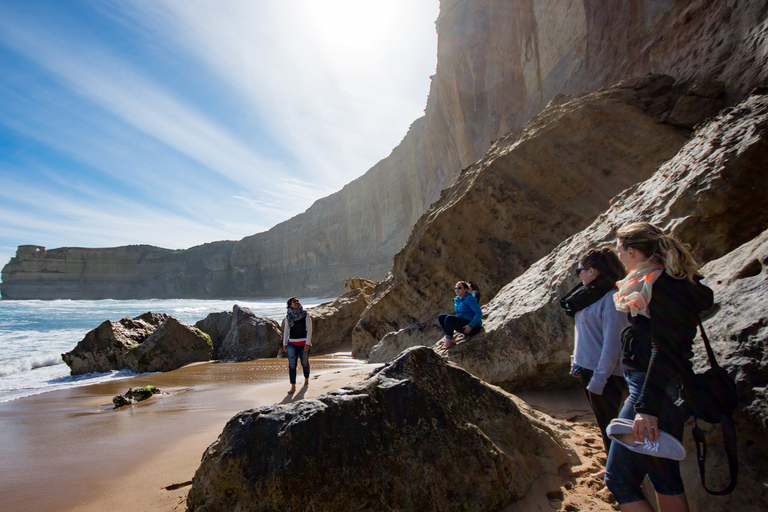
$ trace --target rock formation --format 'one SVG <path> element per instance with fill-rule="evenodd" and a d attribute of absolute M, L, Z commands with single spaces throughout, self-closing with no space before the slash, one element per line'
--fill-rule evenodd
<path fill-rule="evenodd" d="M 282 347 L 282 333 L 277 322 L 269 318 L 257 317 L 247 308 L 242 308 L 235 304 L 231 315 L 230 326 L 218 345 L 214 345 L 215 358 L 230 361 L 246 361 L 261 358 L 277 357 Z"/>
<path fill-rule="evenodd" d="M 513 389 L 543 388 L 562 385 L 573 343 L 573 322 L 559 310 L 557 299 L 573 285 L 573 273 L 578 255 L 591 246 L 614 242 L 617 227 L 639 220 L 647 220 L 668 228 L 680 239 L 691 243 L 698 260 L 705 262 L 720 257 L 752 239 L 768 227 L 768 212 L 763 190 L 768 189 L 768 174 L 763 171 L 768 163 L 768 94 L 755 94 L 736 107 L 726 110 L 714 120 L 701 127 L 675 157 L 661 167 L 650 179 L 629 189 L 615 199 L 611 207 L 584 230 L 570 237 L 502 289 L 484 308 L 484 332 L 450 350 L 450 357 L 461 366 L 484 380 Z M 431 344 L 436 340 L 423 338 L 421 344 Z"/>
<path fill-rule="evenodd" d="M 62 358 L 70 368 L 72 375 L 128 369 L 138 372 L 169 371 L 193 362 L 211 360 L 212 344 L 209 336 L 199 330 L 181 323 L 174 317 L 164 314 L 154 314 L 149 312 L 132 319 L 127 316 L 118 322 L 106 321 L 85 336 L 72 351 L 62 354 Z"/>
<path fill-rule="evenodd" d="M 570 235 L 584 228 L 609 206 L 611 199 L 622 190 L 651 176 L 663 162 L 673 157 L 686 141 L 686 135 L 659 120 L 667 116 L 684 90 L 674 87 L 674 78 L 662 75 L 649 75 L 596 93 L 570 98 L 561 97 L 519 130 L 514 130 L 498 141 L 484 158 L 464 171 L 455 184 L 444 192 L 415 226 L 407 244 L 396 257 L 391 273 L 380 287 L 354 332 L 354 354 L 364 356 L 387 333 L 401 329 L 414 322 L 431 322 L 441 313 L 452 310 L 453 284 L 459 280 L 474 280 L 488 298 Z"/>
<path fill-rule="evenodd" d="M 3 269 L 0 290 L 3 298 L 71 298 L 224 297 L 298 294 L 320 296 L 341 294 L 343 280 L 353 274 L 380 280 L 392 266 L 392 257 L 402 248 L 418 218 L 463 169 L 483 156 L 494 140 L 527 122 L 559 94 L 587 93 L 650 72 L 670 74 L 682 82 L 720 80 L 727 85 L 722 101 L 727 105 L 740 101 L 751 88 L 762 83 L 768 74 L 762 49 L 768 10 L 765 2 L 696 1 L 660 2 L 641 0 L 633 2 L 573 1 L 545 2 L 497 0 L 442 0 L 438 22 L 438 64 L 423 118 L 415 121 L 404 138 L 391 154 L 342 190 L 313 204 L 307 211 L 267 231 L 236 242 L 216 242 L 179 252 L 140 246 L 106 249 L 63 248 L 39 252 L 24 245 Z M 677 122 L 687 126 L 691 122 L 681 117 Z"/>
<path fill-rule="evenodd" d="M 570 460 L 572 454 L 560 444 L 558 435 L 539 414 L 531 412 L 522 402 L 498 388 L 486 384 L 440 358 L 431 350 L 424 347 L 410 350 L 362 382 L 315 399 L 245 411 L 230 420 L 218 440 L 207 449 L 187 497 L 188 511 L 236 510 L 245 511 L 286 510 L 499 510 L 523 497 L 531 483 L 542 474 L 556 475 L 559 467 Z"/>

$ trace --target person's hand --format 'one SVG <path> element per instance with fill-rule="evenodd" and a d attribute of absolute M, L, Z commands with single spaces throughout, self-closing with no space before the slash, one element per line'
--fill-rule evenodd
<path fill-rule="evenodd" d="M 468 326 L 470 325 L 466 325 L 463 330 L 464 334 L 468 334 L 470 333 L 472 329 Z"/>
<path fill-rule="evenodd" d="M 283 351 L 287 353 L 287 346 L 283 346 Z"/>
<path fill-rule="evenodd" d="M 637 413 L 633 423 L 633 434 L 637 442 L 645 442 L 645 434 L 647 433 L 649 441 L 653 443 L 657 440 L 659 436 L 658 417 L 644 414 Z"/>
<path fill-rule="evenodd" d="M 309 351 L 310 349 L 310 345 L 306 344 L 305 345 L 304 351 Z"/>

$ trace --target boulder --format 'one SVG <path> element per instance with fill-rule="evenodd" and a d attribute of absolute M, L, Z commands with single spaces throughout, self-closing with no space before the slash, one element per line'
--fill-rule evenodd
<path fill-rule="evenodd" d="M 612 198 L 626 188 L 650 177 L 662 163 L 673 157 L 687 140 L 680 130 L 659 121 L 683 92 L 675 87 L 673 78 L 662 75 L 648 75 L 627 81 L 608 89 L 555 102 L 519 130 L 514 130 L 495 143 L 483 159 L 463 171 L 454 185 L 447 189 L 415 226 L 405 247 L 396 255 L 391 273 L 377 289 L 371 303 L 354 329 L 353 355 L 364 358 L 387 333 L 397 331 L 416 322 L 435 322 L 440 313 L 452 312 L 453 284 L 459 280 L 471 280 L 477 283 L 484 296 L 489 298 L 569 236 L 583 229 L 608 207 Z"/>
<path fill-rule="evenodd" d="M 692 128 L 717 114 L 725 105 L 725 84 L 720 81 L 709 82 L 694 84 L 685 95 L 678 99 L 673 110 L 670 114 L 668 120 L 670 124 Z"/>
<path fill-rule="evenodd" d="M 144 342 L 155 330 L 160 325 L 168 319 L 170 315 L 147 312 L 132 319 L 126 317 L 117 322 L 106 321 L 96 328 L 88 332 L 72 351 L 62 354 L 62 358 L 69 367 L 72 375 L 79 375 L 96 372 L 105 372 L 124 369 L 129 367 L 125 355 L 128 351 Z"/>
<path fill-rule="evenodd" d="M 195 323 L 195 327 L 199 329 L 210 336 L 213 346 L 213 359 L 220 359 L 219 351 L 224 340 L 232 325 L 232 312 L 223 311 L 225 312 L 209 313 L 206 318 Z"/>
<path fill-rule="evenodd" d="M 247 308 L 234 305 L 230 325 L 217 351 L 217 358 L 230 361 L 248 361 L 261 358 L 272 358 L 277 356 L 281 350 L 282 344 L 282 335 L 278 323 L 271 318 L 258 317 Z"/>
<path fill-rule="evenodd" d="M 368 281 L 368 286 L 359 281 L 355 284 L 362 284 L 363 288 L 353 288 L 342 296 L 329 302 L 318 305 L 310 310 L 313 328 L 312 341 L 313 351 L 329 349 L 346 343 L 351 344 L 353 330 L 363 312 L 370 301 L 370 294 L 373 290 L 374 282 Z"/>
<path fill-rule="evenodd" d="M 88 333 L 72 351 L 62 354 L 62 358 L 70 367 L 72 375 L 128 369 L 138 372 L 169 371 L 193 362 L 210 360 L 212 356 L 212 344 L 209 336 L 198 329 L 181 323 L 178 319 L 166 314 L 155 314 L 148 312 L 132 319 L 127 317 L 117 322 L 107 321 Z"/>
<path fill-rule="evenodd" d="M 212 343 L 210 337 L 198 329 L 182 323 L 173 316 L 169 316 L 164 322 L 159 325 L 145 341 L 129 349 L 124 356 L 127 367 L 134 371 L 141 373 L 150 372 L 161 372 L 173 370 L 194 362 L 211 360 L 212 356 Z"/>
<path fill-rule="evenodd" d="M 216 442 L 207 449 L 188 494 L 187 505 L 189 511 L 237 510 L 241 511 L 432 510 L 498 510 L 524 497 L 532 482 L 542 475 L 557 475 L 559 466 L 574 460 L 575 454 L 560 443 L 557 432 L 543 415 L 530 411 L 524 403 L 499 388 L 486 384 L 424 347 L 403 352 L 397 359 L 359 383 L 314 399 L 244 411 L 230 420 Z"/>
<path fill-rule="evenodd" d="M 435 340 L 442 342 L 444 334 L 435 320 L 428 322 L 416 322 L 400 330 L 386 334 L 373 348 L 370 353 L 368 359 L 368 363 L 381 363 L 390 361 L 403 351 L 411 347 L 423 345 L 434 345 Z"/>

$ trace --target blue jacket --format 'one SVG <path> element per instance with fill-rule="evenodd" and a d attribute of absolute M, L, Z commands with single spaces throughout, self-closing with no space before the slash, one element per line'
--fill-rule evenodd
<path fill-rule="evenodd" d="M 454 310 L 457 316 L 465 319 L 470 320 L 469 327 L 474 328 L 481 325 L 482 312 L 476 298 L 469 293 L 466 293 L 462 299 L 457 296 L 454 299 Z"/>

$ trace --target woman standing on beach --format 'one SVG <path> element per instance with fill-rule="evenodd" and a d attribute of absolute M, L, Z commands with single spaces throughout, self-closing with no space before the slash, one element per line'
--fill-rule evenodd
<path fill-rule="evenodd" d="M 690 253 L 680 242 L 650 223 L 635 223 L 620 229 L 617 234 L 617 252 L 630 274 L 619 283 L 619 290 L 614 299 L 617 310 L 628 313 L 630 325 L 622 334 L 623 355 L 622 362 L 630 393 L 619 417 L 632 422 L 632 435 L 639 444 L 646 438 L 653 444 L 660 436 L 660 428 L 678 440 L 682 439 L 684 423 L 690 415 L 684 408 L 675 405 L 681 389 L 692 377 L 693 340 L 696 335 L 700 313 L 713 307 L 713 291 L 701 283 L 698 265 Z M 608 456 L 605 483 L 617 500 L 622 511 L 652 512 L 652 508 L 641 491 L 641 484 L 647 474 L 656 492 L 660 512 L 687 512 L 689 508 L 680 472 L 679 461 L 640 454 L 617 442 L 613 442 Z"/>
<path fill-rule="evenodd" d="M 442 314 L 438 316 L 438 321 L 445 334 L 443 342 L 443 348 L 447 349 L 454 345 L 453 332 L 462 332 L 466 335 L 473 335 L 480 331 L 482 314 L 477 299 L 469 293 L 469 285 L 465 282 L 460 280 L 455 286 L 456 297 L 454 297 L 454 309 L 455 315 Z"/>
<path fill-rule="evenodd" d="M 580 378 L 603 438 L 606 455 L 609 451 L 611 442 L 607 435 L 606 430 L 611 420 L 617 417 L 621 408 L 623 394 L 626 387 L 621 370 L 621 332 L 628 323 L 626 315 L 615 308 L 613 297 L 617 290 L 616 282 L 626 277 L 626 271 L 617 254 L 610 245 L 587 250 L 580 258 L 576 276 L 581 282 L 560 300 L 561 309 L 575 320 L 575 332 L 574 351 L 571 357 L 571 374 Z M 596 475 L 602 478 L 604 470 Z"/>
<path fill-rule="evenodd" d="M 305 379 L 304 386 L 308 386 L 310 373 L 309 356 L 311 345 L 311 337 L 312 325 L 311 318 L 308 313 L 303 307 L 297 297 L 291 297 L 287 302 L 287 314 L 283 324 L 283 350 L 287 353 L 289 361 L 289 376 L 291 387 L 287 394 L 293 394 L 296 390 L 296 378 L 298 361 L 300 358 Z"/>

